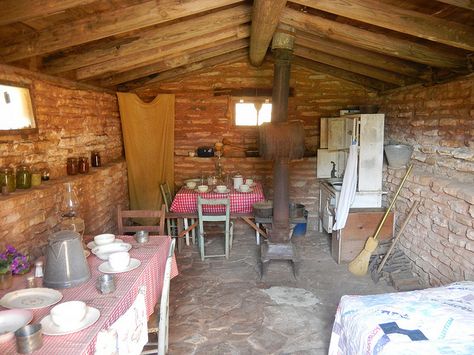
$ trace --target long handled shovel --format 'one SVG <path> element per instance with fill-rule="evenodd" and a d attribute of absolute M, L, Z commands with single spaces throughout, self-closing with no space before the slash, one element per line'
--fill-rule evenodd
<path fill-rule="evenodd" d="M 391 203 L 386 211 L 373 236 L 368 238 L 363 249 L 356 258 L 355 258 L 349 263 L 348 268 L 351 273 L 358 276 L 362 276 L 367 273 L 370 257 L 373 252 L 378 246 L 378 242 L 377 237 L 384 224 L 386 219 L 395 203 L 398 196 L 404 184 L 412 169 L 413 165 L 410 165 L 398 189 L 395 194 L 393 199 Z"/>

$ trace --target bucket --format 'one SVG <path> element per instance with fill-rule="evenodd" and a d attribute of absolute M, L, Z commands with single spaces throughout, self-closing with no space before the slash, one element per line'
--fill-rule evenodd
<path fill-rule="evenodd" d="M 388 163 L 391 168 L 402 168 L 406 166 L 410 160 L 413 152 L 413 147 L 408 145 L 400 144 L 392 144 L 384 146 L 385 153 Z"/>
<path fill-rule="evenodd" d="M 308 211 L 306 210 L 304 210 L 304 214 L 305 222 L 301 223 L 297 223 L 294 228 L 293 231 L 292 237 L 304 237 L 306 233 L 307 227 L 307 223 Z"/>
<path fill-rule="evenodd" d="M 304 217 L 305 206 L 303 204 L 295 203 L 290 203 L 289 206 L 289 217 L 292 218 L 299 218 Z"/>

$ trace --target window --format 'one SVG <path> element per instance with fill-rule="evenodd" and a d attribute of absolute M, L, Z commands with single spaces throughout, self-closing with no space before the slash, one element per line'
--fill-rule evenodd
<path fill-rule="evenodd" d="M 5 134 L 29 131 L 35 131 L 36 127 L 33 106 L 30 96 L 29 88 L 16 85 L 0 84 L 0 133 Z"/>
<path fill-rule="evenodd" d="M 248 98 L 246 99 L 242 98 L 235 101 L 234 106 L 235 110 L 234 121 L 237 126 L 255 126 L 260 125 L 265 122 L 271 122 L 271 115 L 272 105 L 269 99 L 259 98 Z"/>

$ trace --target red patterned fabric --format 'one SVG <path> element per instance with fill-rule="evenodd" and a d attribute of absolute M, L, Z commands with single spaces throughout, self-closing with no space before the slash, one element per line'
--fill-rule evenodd
<path fill-rule="evenodd" d="M 251 192 L 242 193 L 231 188 L 229 193 L 218 193 L 212 190 L 205 193 L 199 193 L 196 191 L 183 187 L 179 190 L 174 199 L 170 208 L 172 212 L 181 213 L 191 213 L 197 211 L 197 196 L 199 195 L 207 199 L 220 199 L 230 197 L 230 201 L 231 205 L 230 210 L 231 213 L 250 213 L 254 211 L 252 207 L 254 203 L 265 200 L 261 184 L 255 183 Z M 203 208 L 205 213 L 223 213 L 226 209 L 222 206 L 207 206 Z"/>
<path fill-rule="evenodd" d="M 88 257 L 88 261 L 92 275 L 89 281 L 77 287 L 61 290 L 63 298 L 60 302 L 75 300 L 85 301 L 87 305 L 96 308 L 101 312 L 99 320 L 90 327 L 76 333 L 59 336 L 53 336 L 43 335 L 43 346 L 33 354 L 37 355 L 66 354 L 93 354 L 97 335 L 100 330 L 106 329 L 130 308 L 137 296 L 140 286 L 146 286 L 146 298 L 147 316 L 151 315 L 161 294 L 165 266 L 171 240 L 169 236 L 150 236 L 150 241 L 139 249 L 131 248 L 130 253 L 131 257 L 140 260 L 141 264 L 137 269 L 127 272 L 116 274 L 116 289 L 114 293 L 102 295 L 95 287 L 98 276 L 102 274 L 97 267 L 104 262 L 93 255 Z M 17 354 L 15 348 L 15 338 L 0 345 L 0 354 Z M 41 309 L 33 310 L 34 317 L 31 323 L 39 323 L 42 318 L 48 315 L 52 306 Z M 173 259 L 171 275 L 172 278 L 178 275 L 176 260 Z M 25 282 L 22 278 L 15 283 L 17 289 L 24 287 Z M 133 237 L 119 237 L 119 238 L 134 245 Z"/>

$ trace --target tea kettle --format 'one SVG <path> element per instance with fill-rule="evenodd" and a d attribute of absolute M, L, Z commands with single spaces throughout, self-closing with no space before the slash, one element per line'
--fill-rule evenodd
<path fill-rule="evenodd" d="M 55 233 L 48 238 L 48 243 L 46 251 L 46 258 L 44 275 L 43 280 L 43 286 L 58 289 L 74 287 L 90 279 L 91 275 L 90 269 L 85 257 L 80 238 L 81 236 L 76 232 L 68 230 L 64 230 Z"/>
<path fill-rule="evenodd" d="M 242 175 L 238 174 L 233 177 L 233 183 L 234 189 L 238 190 L 243 183 L 243 179 Z"/>

